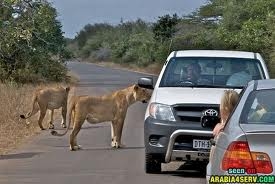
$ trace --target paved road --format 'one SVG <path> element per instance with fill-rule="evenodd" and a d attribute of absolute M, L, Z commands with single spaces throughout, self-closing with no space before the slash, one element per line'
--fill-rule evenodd
<path fill-rule="evenodd" d="M 68 134 L 63 137 L 54 137 L 50 135 L 49 131 L 45 131 L 21 148 L 5 156 L 0 157 L 0 184 L 31 184 L 33 183 L 46 184 L 92 183 L 97 184 L 170 184 L 182 183 L 191 184 L 205 183 L 205 179 L 196 173 L 179 171 L 170 171 L 178 168 L 175 163 L 163 165 L 163 174 L 153 174 L 149 175 L 144 173 L 144 154 L 143 131 L 143 120 L 146 104 L 136 103 L 129 108 L 125 123 L 122 140 L 126 147 L 122 149 L 117 150 L 110 148 L 110 135 L 111 131 L 109 122 L 95 125 L 85 124 L 78 137 L 78 143 L 82 145 L 83 150 L 73 152 L 69 151 L 68 142 Z M 108 93 L 114 90 L 123 88 L 133 83 L 137 82 L 138 78 L 146 74 L 143 74 L 120 70 L 100 67 L 92 64 L 76 63 L 69 63 L 68 67 L 78 74 L 81 81 L 77 90 L 77 94 L 81 94 L 100 95 Z M 56 122 L 57 129 L 61 130 L 58 123 Z"/>

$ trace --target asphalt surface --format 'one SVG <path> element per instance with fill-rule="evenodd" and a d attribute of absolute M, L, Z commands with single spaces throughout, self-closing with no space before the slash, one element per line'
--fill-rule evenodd
<path fill-rule="evenodd" d="M 50 135 L 50 131 L 44 131 L 40 134 L 18 149 L 5 156 L 0 156 L 0 184 L 30 184 L 34 183 L 45 184 L 91 183 L 98 184 L 175 184 L 179 183 L 194 184 L 200 184 L 205 183 L 205 179 L 201 174 L 194 171 L 185 171 L 177 170 L 179 163 L 162 164 L 163 173 L 159 174 L 145 174 L 144 169 L 144 154 L 143 123 L 144 113 L 147 105 L 137 102 L 128 109 L 122 136 L 122 142 L 127 147 L 120 149 L 112 149 L 110 145 L 111 139 L 111 132 L 110 123 L 107 122 L 94 125 L 85 122 L 83 127 L 78 136 L 78 142 L 84 149 L 75 152 L 69 151 L 69 133 L 62 137 L 55 137 Z M 150 76 L 147 74 L 139 73 L 123 70 L 100 67 L 93 64 L 77 63 L 68 63 L 68 67 L 80 76 L 80 83 L 76 90 L 76 95 L 93 95 L 97 96 L 109 93 L 115 90 L 123 88 L 137 82 L 139 77 Z M 59 122 L 55 122 L 56 130 L 63 131 L 60 127 Z"/>

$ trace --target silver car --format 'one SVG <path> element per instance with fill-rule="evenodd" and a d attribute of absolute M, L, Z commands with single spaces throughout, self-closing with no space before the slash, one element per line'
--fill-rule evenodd
<path fill-rule="evenodd" d="M 207 183 L 275 183 L 274 178 L 275 173 L 274 169 L 275 161 L 275 85 L 275 79 L 270 79 L 266 80 L 257 80 L 249 82 L 245 89 L 241 93 L 240 101 L 233 112 L 232 112 L 224 129 L 219 135 L 217 139 L 212 141 L 211 157 L 207 166 L 207 172 L 206 177 Z"/>

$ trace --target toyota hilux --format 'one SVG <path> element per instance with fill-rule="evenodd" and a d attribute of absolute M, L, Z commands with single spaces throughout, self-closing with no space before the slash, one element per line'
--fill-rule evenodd
<path fill-rule="evenodd" d="M 183 51 L 174 51 L 170 53 L 166 60 L 155 84 L 152 78 L 148 77 L 139 78 L 138 84 L 144 88 L 154 89 L 145 114 L 144 131 L 145 157 L 145 173 L 156 173 L 161 172 L 161 163 L 167 163 L 174 161 L 194 162 L 199 164 L 201 168 L 205 168 L 208 162 L 213 128 L 219 120 L 219 106 L 221 97 L 226 89 L 233 89 L 239 92 L 250 80 L 269 79 L 269 74 L 265 62 L 259 53 L 239 51 L 205 50 L 187 50 Z"/>

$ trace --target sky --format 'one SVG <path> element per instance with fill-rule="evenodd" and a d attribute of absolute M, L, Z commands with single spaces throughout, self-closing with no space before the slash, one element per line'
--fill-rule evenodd
<path fill-rule="evenodd" d="M 130 21 L 135 21 L 139 18 L 147 22 L 156 22 L 159 16 L 162 16 L 167 14 L 172 15 L 175 13 L 180 17 L 184 15 L 190 14 L 192 12 L 196 11 L 199 7 L 207 2 L 207 0 L 49 0 L 57 10 L 58 14 L 58 19 L 62 24 L 62 28 L 65 37 L 74 38 L 77 34 L 84 26 L 88 24 L 103 23 L 108 23 L 112 25 L 119 24 L 122 19 L 123 22 Z"/>

